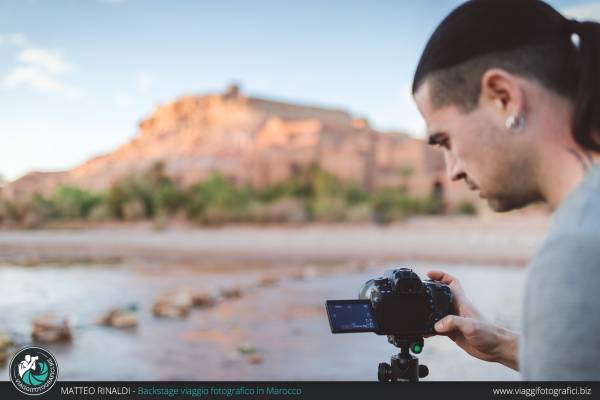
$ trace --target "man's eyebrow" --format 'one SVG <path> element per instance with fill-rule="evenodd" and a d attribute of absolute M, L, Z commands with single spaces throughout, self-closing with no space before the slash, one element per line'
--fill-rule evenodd
<path fill-rule="evenodd" d="M 427 141 L 429 145 L 435 145 L 440 144 L 442 140 L 445 135 L 443 132 L 435 132 L 433 133 L 428 135 L 428 139 Z"/>

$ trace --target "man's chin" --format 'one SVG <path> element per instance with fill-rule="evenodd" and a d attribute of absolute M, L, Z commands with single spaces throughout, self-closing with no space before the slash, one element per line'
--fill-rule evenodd
<path fill-rule="evenodd" d="M 524 202 L 526 201 L 516 201 L 503 198 L 494 197 L 492 198 L 488 197 L 487 200 L 488 205 L 493 211 L 501 213 L 503 212 L 507 212 L 525 207 L 531 203 L 530 201 Z"/>

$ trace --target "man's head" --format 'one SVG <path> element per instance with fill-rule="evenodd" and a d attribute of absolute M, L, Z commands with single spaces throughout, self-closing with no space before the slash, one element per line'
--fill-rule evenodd
<path fill-rule="evenodd" d="M 554 142 L 565 139 L 553 136 L 558 131 L 574 132 L 572 140 L 580 145 L 597 150 L 600 143 L 591 136 L 591 130 L 600 125 L 593 113 L 577 113 L 582 101 L 579 87 L 582 77 L 580 53 L 589 45 L 590 38 L 582 38 L 579 50 L 571 40 L 571 23 L 546 4 L 536 0 L 474 0 L 459 7 L 442 22 L 429 41 L 419 63 L 413 84 L 413 93 L 418 106 L 427 123 L 430 143 L 443 147 L 449 177 L 454 180 L 464 179 L 471 188 L 478 190 L 494 210 L 507 211 L 543 199 L 539 184 L 541 154 Z M 600 103 L 590 109 L 600 111 Z"/>

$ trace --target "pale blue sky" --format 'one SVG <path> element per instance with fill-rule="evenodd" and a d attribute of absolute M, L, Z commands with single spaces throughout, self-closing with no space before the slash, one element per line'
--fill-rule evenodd
<path fill-rule="evenodd" d="M 422 133 L 423 124 L 410 98 L 409 88 L 416 63 L 427 38 L 442 18 L 461 1 L 457 0 L 391 1 L 249 1 L 39 0 L 0 0 L 0 175 L 13 179 L 33 169 L 50 170 L 70 168 L 94 155 L 111 150 L 135 135 L 138 121 L 151 112 L 155 106 L 184 94 L 222 91 L 229 81 L 238 81 L 247 94 L 346 109 L 358 116 L 366 116 L 376 128 L 404 130 L 416 135 Z M 600 1 L 556 0 L 550 4 L 574 16 L 600 19 Z"/>

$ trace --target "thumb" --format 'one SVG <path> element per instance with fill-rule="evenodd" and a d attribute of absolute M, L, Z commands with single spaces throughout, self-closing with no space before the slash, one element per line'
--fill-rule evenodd
<path fill-rule="evenodd" d="M 464 332 L 465 330 L 469 330 L 469 325 L 472 323 L 466 318 L 454 315 L 448 315 L 442 319 L 435 324 L 435 328 L 436 332 L 441 333 L 448 333 L 457 330 Z"/>

